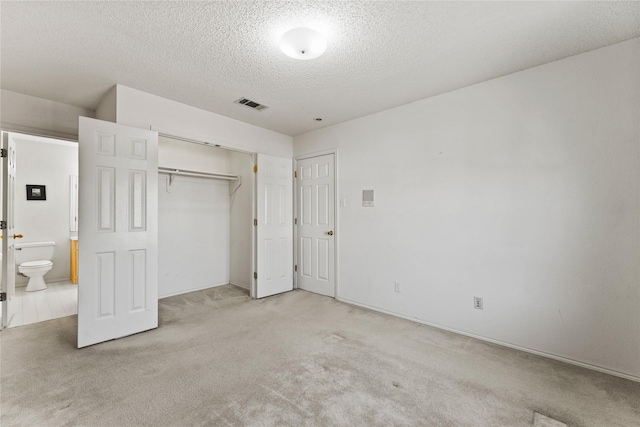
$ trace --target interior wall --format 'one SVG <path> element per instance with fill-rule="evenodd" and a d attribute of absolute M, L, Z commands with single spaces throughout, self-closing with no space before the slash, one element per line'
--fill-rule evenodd
<path fill-rule="evenodd" d="M 95 118 L 100 120 L 112 122 L 116 122 L 117 117 L 116 114 L 116 86 L 114 85 L 103 97 L 100 102 L 95 112 Z"/>
<path fill-rule="evenodd" d="M 95 117 L 95 111 L 87 109 L 6 90 L 0 90 L 0 117 L 2 129 L 67 139 L 77 140 L 78 130 L 78 120 L 79 116 Z"/>
<path fill-rule="evenodd" d="M 160 298 L 205 288 L 228 284 L 230 280 L 230 237 L 231 233 L 229 185 L 228 181 L 179 176 L 175 176 L 170 188 L 168 188 L 168 174 L 159 174 L 159 249 L 158 253 L 159 269 L 159 294 Z M 161 137 L 159 137 L 159 166 L 207 172 L 229 173 L 229 151 Z"/>
<path fill-rule="evenodd" d="M 230 253 L 231 260 L 230 283 L 249 289 L 251 285 L 252 259 L 252 247 L 253 211 L 253 184 L 255 177 L 252 169 L 254 162 L 251 155 L 237 152 L 230 152 L 229 157 L 232 174 L 241 176 L 242 184 L 231 198 L 231 230 Z"/>
<path fill-rule="evenodd" d="M 347 204 L 339 209 L 340 264 L 338 298 L 442 327 L 640 380 L 640 235 L 639 122 L 640 112 L 640 39 L 634 39 L 293 138 L 295 155 L 338 147 L 339 195 Z M 375 189 L 375 208 L 362 208 L 361 195 L 364 189 Z M 483 297 L 484 310 L 473 309 L 473 296 Z M 400 282 L 400 293 L 394 292 L 394 281 Z"/>
<path fill-rule="evenodd" d="M 19 242 L 53 241 L 56 243 L 53 260 L 53 268 L 45 276 L 46 282 L 70 280 L 70 237 L 77 234 L 70 232 L 70 175 L 78 175 L 78 147 L 77 143 L 27 136 L 15 135 L 16 147 L 16 183 L 14 203 L 15 227 L 16 233 L 25 236 Z M 42 201 L 26 200 L 26 185 L 46 185 L 46 200 Z M 28 278 L 16 275 L 17 286 L 26 285 Z"/>
<path fill-rule="evenodd" d="M 117 123 L 148 129 L 156 129 L 165 134 L 221 145 L 225 148 L 229 148 L 249 152 L 261 153 L 288 158 L 293 156 L 292 137 L 184 104 L 117 84 L 116 89 L 116 109 Z"/>
<path fill-rule="evenodd" d="M 229 174 L 231 169 L 229 158 L 229 150 L 183 141 L 160 135 L 159 142 L 158 163 L 159 167 L 165 167 L 206 172 L 212 172 Z"/>

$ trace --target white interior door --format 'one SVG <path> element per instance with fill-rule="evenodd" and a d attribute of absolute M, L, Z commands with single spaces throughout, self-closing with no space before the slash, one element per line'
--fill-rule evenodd
<path fill-rule="evenodd" d="M 2 188 L 3 192 L 2 215 L 2 220 L 6 222 L 6 227 L 3 231 L 2 248 L 2 291 L 6 297 L 2 304 L 2 327 L 4 328 L 9 326 L 15 311 L 14 298 L 15 300 L 15 276 L 14 243 L 16 237 L 14 219 L 14 200 L 16 165 L 16 158 L 15 143 L 10 134 L 2 133 L 2 143 L 3 155 L 7 156 L 2 158 Z"/>
<path fill-rule="evenodd" d="M 256 185 L 257 197 L 257 215 L 256 245 L 257 268 L 252 295 L 255 299 L 293 290 L 293 248 L 292 163 L 292 159 L 288 159 L 258 154 L 257 159 Z"/>
<path fill-rule="evenodd" d="M 156 328 L 158 324 L 158 273 L 157 259 L 158 213 L 157 132 L 81 117 L 79 126 L 79 252 L 78 317 L 78 348 Z"/>
<path fill-rule="evenodd" d="M 334 154 L 329 154 L 302 160 L 298 160 L 296 165 L 297 177 L 297 282 L 298 288 L 325 295 L 335 297 L 334 263 L 335 243 L 335 211 Z"/>

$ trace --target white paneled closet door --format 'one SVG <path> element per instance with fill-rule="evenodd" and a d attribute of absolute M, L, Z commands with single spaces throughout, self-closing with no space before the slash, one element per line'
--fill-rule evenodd
<path fill-rule="evenodd" d="M 292 186 L 293 176 L 291 159 L 258 154 L 257 159 L 256 185 L 257 199 L 257 218 L 256 243 L 257 268 L 252 295 L 255 299 L 293 290 L 293 221 Z"/>
<path fill-rule="evenodd" d="M 157 158 L 158 134 L 152 131 L 81 117 L 79 125 L 79 275 L 78 316 L 78 348 L 152 329 L 158 327 L 158 254 L 158 171 Z"/>

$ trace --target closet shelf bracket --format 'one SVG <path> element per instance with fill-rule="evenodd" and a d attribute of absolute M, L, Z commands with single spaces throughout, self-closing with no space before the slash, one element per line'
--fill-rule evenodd
<path fill-rule="evenodd" d="M 230 196 L 234 194 L 240 187 L 242 184 L 242 176 L 237 176 L 237 179 L 234 181 L 230 181 L 229 186 L 230 184 L 229 192 Z"/>
<path fill-rule="evenodd" d="M 167 192 L 171 192 L 174 177 L 177 175 L 185 176 L 208 179 L 216 179 L 229 181 L 229 194 L 233 195 L 242 184 L 242 177 L 238 175 L 225 174 L 219 173 L 212 173 L 165 167 L 159 167 L 157 173 L 168 174 L 167 188 Z"/>

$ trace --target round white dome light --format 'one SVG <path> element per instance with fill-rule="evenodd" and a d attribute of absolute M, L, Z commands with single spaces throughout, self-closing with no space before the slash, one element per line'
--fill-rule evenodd
<path fill-rule="evenodd" d="M 316 58 L 320 56 L 325 52 L 327 45 L 326 39 L 321 34 L 314 30 L 306 28 L 296 28 L 285 32 L 280 41 L 280 46 L 282 51 L 287 55 L 293 58 L 303 60 L 307 60 Z"/>

